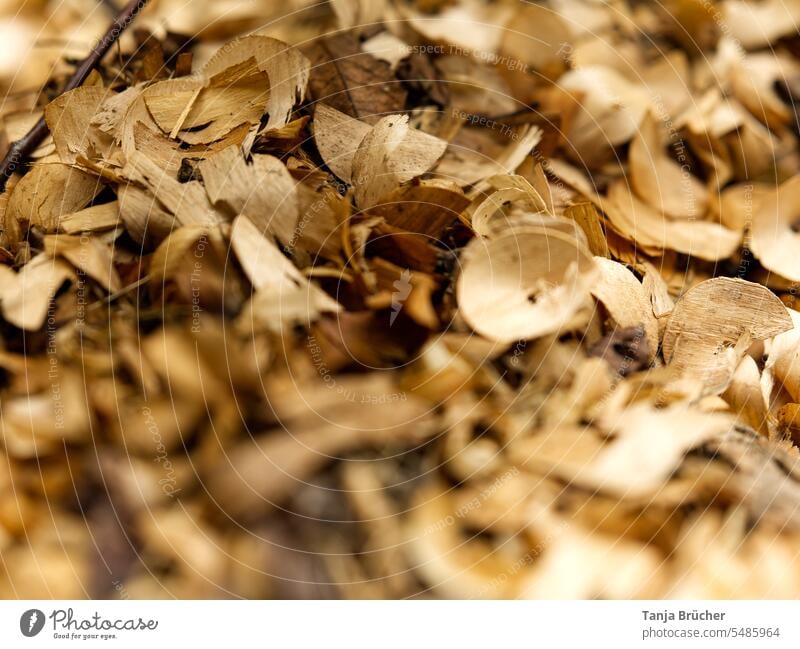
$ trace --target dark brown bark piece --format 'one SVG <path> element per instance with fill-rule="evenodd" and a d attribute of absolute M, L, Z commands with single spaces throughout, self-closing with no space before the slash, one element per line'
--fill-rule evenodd
<path fill-rule="evenodd" d="M 353 117 L 373 123 L 385 115 L 401 111 L 405 108 L 406 90 L 394 75 L 387 63 L 361 51 L 357 37 L 347 32 L 318 39 L 305 48 L 304 52 L 311 62 L 312 66 L 309 82 L 309 95 L 314 102 L 323 101 L 336 109 Z"/>
<path fill-rule="evenodd" d="M 616 328 L 598 341 L 588 350 L 588 356 L 604 358 L 619 376 L 624 377 L 634 372 L 648 368 L 649 349 L 643 326 L 639 325 L 634 327 Z"/>
<path fill-rule="evenodd" d="M 445 187 L 427 184 L 413 184 L 396 189 L 380 203 L 370 208 L 369 213 L 383 217 L 388 224 L 400 229 L 425 235 L 434 239 L 441 239 L 446 228 L 453 224 L 470 203 L 469 199 L 462 194 Z"/>
<path fill-rule="evenodd" d="M 395 227 L 387 223 L 377 224 L 374 230 L 373 236 L 368 243 L 367 248 L 368 253 L 378 255 L 389 261 L 398 265 L 429 274 L 435 272 L 439 256 L 439 250 L 431 245 L 431 239 L 422 235 Z"/>
<path fill-rule="evenodd" d="M 413 53 L 401 61 L 397 69 L 397 77 L 403 80 L 410 93 L 411 105 L 418 105 L 433 104 L 443 107 L 449 105 L 450 96 L 448 88 L 445 83 L 441 80 L 442 76 L 436 69 L 428 56 L 420 53 Z"/>

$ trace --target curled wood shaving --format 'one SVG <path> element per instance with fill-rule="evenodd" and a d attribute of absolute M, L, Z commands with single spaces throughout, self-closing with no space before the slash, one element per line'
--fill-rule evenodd
<path fill-rule="evenodd" d="M 5 320 L 22 329 L 39 330 L 45 322 L 52 298 L 63 283 L 74 276 L 68 265 L 61 261 L 52 259 L 43 254 L 24 266 L 22 270 L 12 277 L 6 273 L 7 284 L 2 288 L 2 309 Z"/>
<path fill-rule="evenodd" d="M 381 119 L 363 138 L 353 156 L 352 165 L 353 181 L 356 187 L 355 198 L 359 207 L 365 208 L 373 206 L 384 196 L 402 184 L 428 171 L 443 154 L 447 144 L 437 138 L 408 127 L 408 116 L 390 116 Z"/>
<path fill-rule="evenodd" d="M 360 143 L 371 130 L 370 125 L 340 112 L 324 103 L 318 103 L 315 108 L 314 135 L 317 146 L 327 166 L 338 176 L 347 183 L 351 182 L 353 159 Z"/>
<path fill-rule="evenodd" d="M 670 249 L 703 259 L 716 260 L 730 256 L 740 244 L 741 234 L 709 221 L 678 221 L 672 220 L 641 200 L 625 187 L 624 181 L 619 180 L 609 189 L 608 200 L 600 203 L 614 228 L 623 236 L 654 252 L 665 249 Z"/>
<path fill-rule="evenodd" d="M 270 117 L 264 129 L 278 128 L 288 123 L 293 106 L 303 99 L 310 74 L 310 63 L 300 51 L 279 40 L 267 36 L 253 35 L 233 40 L 222 47 L 212 56 L 203 68 L 203 74 L 209 78 L 249 59 L 254 59 L 259 69 L 267 73 L 269 84 L 269 99 L 265 109 Z"/>
<path fill-rule="evenodd" d="M 706 212 L 709 200 L 706 188 L 692 175 L 687 171 L 686 164 L 682 167 L 666 155 L 661 143 L 661 136 L 655 119 L 649 114 L 643 121 L 631 144 L 630 152 L 631 178 L 632 185 L 639 198 L 669 217 L 687 219 L 696 219 L 702 217 Z"/>
<path fill-rule="evenodd" d="M 800 207 L 798 200 L 800 196 L 800 183 L 797 178 L 789 180 L 767 195 L 761 195 L 757 204 L 758 212 L 752 212 L 752 237 L 751 246 L 754 254 L 767 269 L 793 281 L 800 281 L 800 272 L 796 267 L 797 254 L 800 249 L 800 236 L 795 230 Z"/>
<path fill-rule="evenodd" d="M 465 250 L 457 286 L 458 303 L 463 317 L 477 332 L 491 340 L 509 343 L 519 339 L 532 338 L 555 332 L 569 323 L 586 303 L 589 288 L 595 273 L 594 261 L 581 242 L 561 232 L 551 229 L 523 228 L 487 241 L 476 240 Z"/>
<path fill-rule="evenodd" d="M 102 187 L 99 179 L 87 173 L 64 164 L 37 164 L 12 190 L 5 215 L 16 222 L 37 226 L 46 232 L 54 232 L 59 229 L 61 216 L 86 207 Z"/>
<path fill-rule="evenodd" d="M 592 286 L 591 294 L 602 303 L 613 320 L 621 327 L 632 327 L 639 326 L 643 328 L 651 360 L 655 356 L 658 345 L 658 326 L 652 308 L 643 286 L 635 277 L 633 273 L 617 262 L 595 256 L 595 262 L 599 269 L 599 276 Z"/>
<path fill-rule="evenodd" d="M 741 280 L 720 277 L 703 282 L 686 293 L 676 304 L 665 330 L 662 345 L 665 360 L 682 371 L 700 377 L 710 389 L 721 391 L 727 386 L 741 357 L 751 342 L 772 337 L 793 328 L 793 324 L 785 307 L 770 291 L 759 285 Z"/>
<path fill-rule="evenodd" d="M 267 155 L 255 155 L 251 165 L 246 164 L 239 147 L 231 146 L 203 161 L 198 165 L 208 197 L 215 206 L 222 206 L 235 214 L 244 214 L 266 231 L 273 233 L 286 245 L 291 241 L 296 228 L 298 217 L 298 208 L 295 184 L 288 170 L 277 158 Z"/>

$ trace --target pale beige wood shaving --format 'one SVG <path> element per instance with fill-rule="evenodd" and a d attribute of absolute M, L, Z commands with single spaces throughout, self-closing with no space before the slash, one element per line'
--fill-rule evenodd
<path fill-rule="evenodd" d="M 234 220 L 231 233 L 231 244 L 248 277 L 256 289 L 268 289 L 280 291 L 290 291 L 299 285 L 307 281 L 302 274 L 280 251 L 275 244 L 265 237 L 263 232 L 246 216 L 239 216 Z"/>
<path fill-rule="evenodd" d="M 557 331 L 568 323 L 586 303 L 588 292 L 596 271 L 594 261 L 586 248 L 575 238 L 553 229 L 525 228 L 517 232 L 513 231 L 488 241 L 476 240 L 470 243 L 462 257 L 462 269 L 458 279 L 456 291 L 461 314 L 473 329 L 488 339 L 508 343 L 521 339 L 533 338 Z"/>
<path fill-rule="evenodd" d="M 666 325 L 666 321 L 664 318 L 670 314 L 674 308 L 674 300 L 670 294 L 666 283 L 656 267 L 646 261 L 643 265 L 643 286 L 650 299 L 654 316 L 659 320 L 663 319 L 664 325 Z"/>
<path fill-rule="evenodd" d="M 573 31 L 568 21 L 550 7 L 534 4 L 521 4 L 511 17 L 503 34 L 500 49 L 501 54 L 523 62 L 534 69 L 550 72 L 557 70 L 564 65 L 562 53 L 564 48 L 573 42 Z"/>
<path fill-rule="evenodd" d="M 800 72 L 800 67 L 789 57 L 771 52 L 771 53 L 752 54 L 745 57 L 731 68 L 729 80 L 733 94 L 754 117 L 776 132 L 790 124 L 794 114 L 775 92 L 775 83 L 793 78 Z"/>
<path fill-rule="evenodd" d="M 162 241 L 153 255 L 150 266 L 151 279 L 156 285 L 160 285 L 175 275 L 179 267 L 192 252 L 198 242 L 201 238 L 210 236 L 208 228 L 194 225 L 177 228 Z"/>
<path fill-rule="evenodd" d="M 64 164 L 42 164 L 37 165 L 16 184 L 11 193 L 7 208 L 7 217 L 13 218 L 20 222 L 37 226 L 46 232 L 54 232 L 58 230 L 63 216 L 74 212 L 87 206 L 94 196 L 102 189 L 102 185 L 97 177 Z"/>
<path fill-rule="evenodd" d="M 437 591 L 447 598 L 467 598 L 472 599 L 512 597 L 515 593 L 515 586 L 523 575 L 513 573 L 513 559 L 492 553 L 485 541 L 477 539 L 467 544 L 463 543 L 462 523 L 458 515 L 458 507 L 445 490 L 445 485 L 434 483 L 417 494 L 404 531 L 404 538 L 408 560 L 428 583 L 436 586 Z M 505 575 L 506 579 L 498 579 L 498 575 Z"/>
<path fill-rule="evenodd" d="M 55 366 L 46 390 L 5 400 L 3 406 L 3 436 L 5 448 L 10 456 L 27 460 L 46 457 L 57 452 L 66 443 L 82 443 L 88 438 L 89 418 L 85 388 L 77 372 L 63 370 Z"/>
<path fill-rule="evenodd" d="M 795 231 L 794 226 L 800 214 L 800 177 L 793 177 L 769 193 L 761 192 L 756 193 L 752 210 L 752 227 L 751 246 L 753 253 L 766 268 L 793 282 L 800 281 L 800 265 L 797 260 L 800 256 L 800 233 Z"/>
<path fill-rule="evenodd" d="M 751 342 L 775 336 L 792 328 L 792 321 L 786 308 L 774 294 L 763 286 L 742 280 L 719 277 L 701 283 L 690 290 L 678 300 L 669 320 L 662 342 L 662 347 L 665 360 L 683 373 L 701 378 L 709 391 L 720 392 L 726 388 L 742 356 Z"/>
<path fill-rule="evenodd" d="M 297 194 L 294 181 L 283 163 L 274 156 L 255 154 L 250 165 L 246 163 L 239 147 L 231 146 L 202 161 L 199 165 L 207 194 L 212 203 L 216 205 L 221 203 L 234 214 L 244 214 L 264 231 L 272 233 L 287 246 L 293 239 L 299 214 Z"/>
<path fill-rule="evenodd" d="M 601 257 L 595 257 L 595 264 L 600 272 L 591 286 L 591 294 L 602 303 L 613 320 L 621 327 L 634 327 L 640 325 L 644 328 L 648 349 L 648 355 L 651 361 L 655 356 L 659 345 L 658 327 L 649 298 L 642 284 L 636 278 L 630 270 L 620 263 Z"/>
<path fill-rule="evenodd" d="M 363 51 L 370 54 L 376 58 L 387 62 L 394 70 L 403 59 L 407 57 L 411 49 L 409 45 L 394 35 L 387 31 L 383 31 L 368 39 L 362 43 L 362 47 Z M 369 4 L 369 0 L 362 0 L 365 4 Z"/>
<path fill-rule="evenodd" d="M 246 122 L 253 124 L 257 123 L 264 111 L 270 93 L 268 74 L 257 69 L 254 59 L 249 60 L 208 80 L 200 78 L 181 78 L 159 82 L 149 87 L 142 95 L 153 118 L 163 131 L 174 138 L 181 129 L 189 129 L 212 123 L 216 125 L 215 135 Z"/>
<path fill-rule="evenodd" d="M 722 4 L 722 20 L 726 30 L 734 40 L 739 42 L 743 47 L 754 49 L 769 45 L 776 39 L 794 32 L 795 27 L 800 21 L 800 5 L 794 0 L 767 0 L 757 3 L 746 0 L 728 0 Z"/>
<path fill-rule="evenodd" d="M 602 421 L 600 425 L 617 436 L 587 464 L 579 470 L 575 478 L 579 482 L 628 497 L 634 497 L 649 493 L 660 487 L 687 451 L 729 430 L 733 420 L 718 414 L 706 414 L 694 411 L 681 404 L 658 410 L 647 404 L 637 404 Z M 631 471 L 625 467 L 637 466 L 637 471 Z"/>
<path fill-rule="evenodd" d="M 303 276 L 290 260 L 284 256 L 273 242 L 266 238 L 256 225 L 246 216 L 239 216 L 234 220 L 231 235 L 231 245 L 240 263 L 256 291 L 240 318 L 243 327 L 272 320 L 270 327 L 279 331 L 285 322 L 301 322 L 307 324 L 324 312 L 338 312 L 341 308 L 337 302 Z"/>
<path fill-rule="evenodd" d="M 380 22 L 384 14 L 387 10 L 387 0 L 332 0 L 330 3 L 336 16 L 338 24 L 341 29 L 358 28 L 363 25 L 368 25 Z M 388 32 L 381 32 L 381 35 L 388 35 Z M 376 35 L 373 39 L 378 38 Z"/>
<path fill-rule="evenodd" d="M 648 92 L 628 80 L 612 69 L 600 66 L 586 66 L 566 73 L 559 80 L 558 84 L 567 94 L 570 101 L 581 103 L 572 121 L 566 135 L 579 163 L 585 164 L 606 155 L 605 151 L 612 147 L 628 141 L 635 135 L 651 103 Z"/>
<path fill-rule="evenodd" d="M 632 186 L 639 198 L 658 211 L 670 217 L 685 219 L 700 219 L 704 217 L 708 208 L 709 200 L 708 192 L 701 182 L 690 173 L 686 159 L 680 164 L 668 157 L 662 143 L 662 132 L 654 117 L 648 115 L 643 121 L 630 146 L 630 175 Z"/>
<path fill-rule="evenodd" d="M 768 414 L 767 404 L 761 383 L 761 374 L 755 360 L 749 355 L 745 355 L 742 359 L 733 376 L 730 384 L 721 396 L 726 401 L 734 415 L 744 424 L 763 434 L 767 435 L 769 431 L 767 426 Z"/>
<path fill-rule="evenodd" d="M 106 291 L 113 292 L 118 290 L 122 287 L 120 279 L 113 263 L 112 249 L 97 238 L 86 236 L 72 236 L 60 234 L 62 235 L 50 235 L 45 238 L 45 250 L 49 255 L 61 257 L 69 262 L 76 268 L 98 282 Z"/>
<path fill-rule="evenodd" d="M 120 223 L 120 210 L 118 201 L 112 201 L 107 203 L 92 206 L 64 216 L 61 221 L 61 229 L 68 234 L 75 234 L 81 232 L 92 232 L 112 229 Z"/>
<path fill-rule="evenodd" d="M 767 360 L 765 367 L 765 373 L 774 376 L 780 386 L 786 389 L 793 401 L 800 402 L 800 313 L 792 309 L 787 309 L 792 321 L 793 328 L 779 334 L 766 344 Z"/>
<path fill-rule="evenodd" d="M 225 219 L 210 203 L 203 185 L 196 181 L 181 183 L 170 175 L 155 162 L 142 153 L 136 151 L 130 156 L 122 173 L 131 180 L 146 187 L 183 225 L 211 225 L 222 223 Z"/>
<path fill-rule="evenodd" d="M 120 218 L 129 234 L 140 244 L 146 241 L 149 245 L 154 240 L 159 241 L 166 237 L 172 229 L 177 224 L 174 216 L 167 211 L 151 193 L 132 184 L 120 187 L 118 195 Z"/>
<path fill-rule="evenodd" d="M 69 266 L 62 261 L 50 258 L 45 255 L 40 255 L 25 265 L 16 275 L 12 284 L 2 290 L 2 308 L 4 319 L 21 329 L 32 331 L 40 330 L 47 318 L 52 298 L 65 281 L 74 278 L 74 274 Z"/>
<path fill-rule="evenodd" d="M 361 141 L 353 157 L 352 171 L 356 202 L 362 208 L 370 207 L 378 203 L 380 199 L 404 183 L 427 172 L 444 153 L 447 144 L 438 138 L 412 128 L 408 125 L 408 116 L 386 116 L 378 121 L 372 129 Z"/>
<path fill-rule="evenodd" d="M 413 28 L 432 42 L 441 42 L 460 47 L 467 53 L 473 53 L 477 56 L 484 52 L 495 52 L 506 30 L 502 27 L 513 15 L 513 7 L 494 4 L 487 5 L 471 4 L 448 6 L 435 15 L 418 13 L 404 6 L 399 8 L 403 17 L 407 18 Z"/>
<path fill-rule="evenodd" d="M 538 569 L 521 585 L 518 597 L 534 599 L 548 598 L 569 599 L 580 599 L 598 597 L 617 599 L 647 598 L 658 590 L 662 563 L 661 557 L 654 549 L 634 543 L 612 540 L 599 535 L 589 535 L 582 531 L 572 530 L 565 526 L 560 535 L 553 540 Z"/>
<path fill-rule="evenodd" d="M 112 139 L 93 124 L 93 117 L 98 111 L 108 95 L 108 91 L 100 86 L 84 86 L 62 94 L 45 107 L 45 118 L 54 140 L 56 149 L 62 162 L 75 164 L 78 154 L 88 158 L 103 154 L 111 147 Z"/>
<path fill-rule="evenodd" d="M 535 212 L 552 212 L 543 196 L 523 177 L 518 175 L 505 175 L 488 178 L 486 182 L 492 187 L 492 191 L 479 203 L 471 213 L 472 226 L 476 234 L 483 236 L 489 236 L 491 232 L 489 222 L 490 218 L 503 208 L 505 204 L 515 201 L 523 201 Z"/>
<path fill-rule="evenodd" d="M 253 57 L 259 69 L 267 73 L 269 88 L 269 97 L 266 107 L 269 116 L 265 130 L 284 126 L 289 120 L 293 107 L 304 98 L 306 88 L 310 72 L 310 64 L 307 58 L 296 48 L 269 36 L 252 35 L 236 39 L 226 44 L 215 53 L 203 68 L 203 73 L 208 79 L 220 73 Z"/>
<path fill-rule="evenodd" d="M 348 183 L 352 182 L 352 172 L 353 158 L 361 142 L 372 129 L 369 124 L 353 118 L 323 103 L 319 103 L 315 107 L 313 129 L 315 141 L 325 163 L 338 177 Z"/>
<path fill-rule="evenodd" d="M 722 191 L 718 199 L 718 209 L 722 225 L 733 230 L 740 230 L 751 229 L 757 216 L 761 218 L 762 204 L 774 193 L 774 187 L 766 183 L 758 183 L 746 182 L 731 186 Z"/>
<path fill-rule="evenodd" d="M 106 95 L 98 108 L 91 117 L 90 124 L 97 127 L 101 131 L 115 137 L 118 141 L 122 140 L 120 130 L 128 112 L 136 100 L 140 98 L 145 85 L 144 83 L 131 86 L 120 92 Z"/>
<path fill-rule="evenodd" d="M 742 237 L 741 232 L 730 230 L 717 223 L 699 220 L 686 221 L 672 220 L 638 198 L 626 187 L 624 181 L 619 180 L 610 187 L 607 199 L 596 199 L 614 227 L 620 234 L 655 253 L 659 250 L 670 249 L 707 260 L 718 260 L 730 256 L 739 245 Z"/>
<path fill-rule="evenodd" d="M 512 174 L 517 170 L 534 147 L 541 141 L 542 133 L 540 128 L 528 125 L 515 134 L 512 140 L 495 159 L 474 151 L 455 147 L 451 144 L 435 170 L 436 175 L 457 183 L 464 187 L 474 185 L 491 176 L 501 174 Z"/>

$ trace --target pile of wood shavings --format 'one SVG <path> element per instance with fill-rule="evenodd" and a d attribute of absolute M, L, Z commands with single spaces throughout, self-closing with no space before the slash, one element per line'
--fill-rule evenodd
<path fill-rule="evenodd" d="M 793 310 L 800 274 L 800 188 L 796 99 L 800 94 L 800 3 L 795 0 L 473 2 L 191 2 L 153 1 L 81 88 L 60 94 L 73 62 L 107 26 L 111 2 L 4 3 L 0 29 L 17 35 L 0 68 L 4 146 L 17 139 L 43 114 L 52 133 L 1 194 L 0 277 L 0 596 L 25 598 L 288 597 L 399 598 L 644 597 L 797 597 L 800 593 L 800 362 L 800 311 Z"/>

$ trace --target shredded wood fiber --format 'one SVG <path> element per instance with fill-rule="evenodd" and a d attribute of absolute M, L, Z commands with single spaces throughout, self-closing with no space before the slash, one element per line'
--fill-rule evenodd
<path fill-rule="evenodd" d="M 800 596 L 800 305 L 800 119 L 800 4 L 798 0 L 462 2 L 431 0 L 235 2 L 152 0 L 80 87 L 62 93 L 74 67 L 112 20 L 108 3 L 73 0 L 3 3 L 0 67 L 2 154 L 43 116 L 51 133 L 11 170 L 0 207 L 0 596 L 8 598 L 412 598 L 794 598 Z"/>

